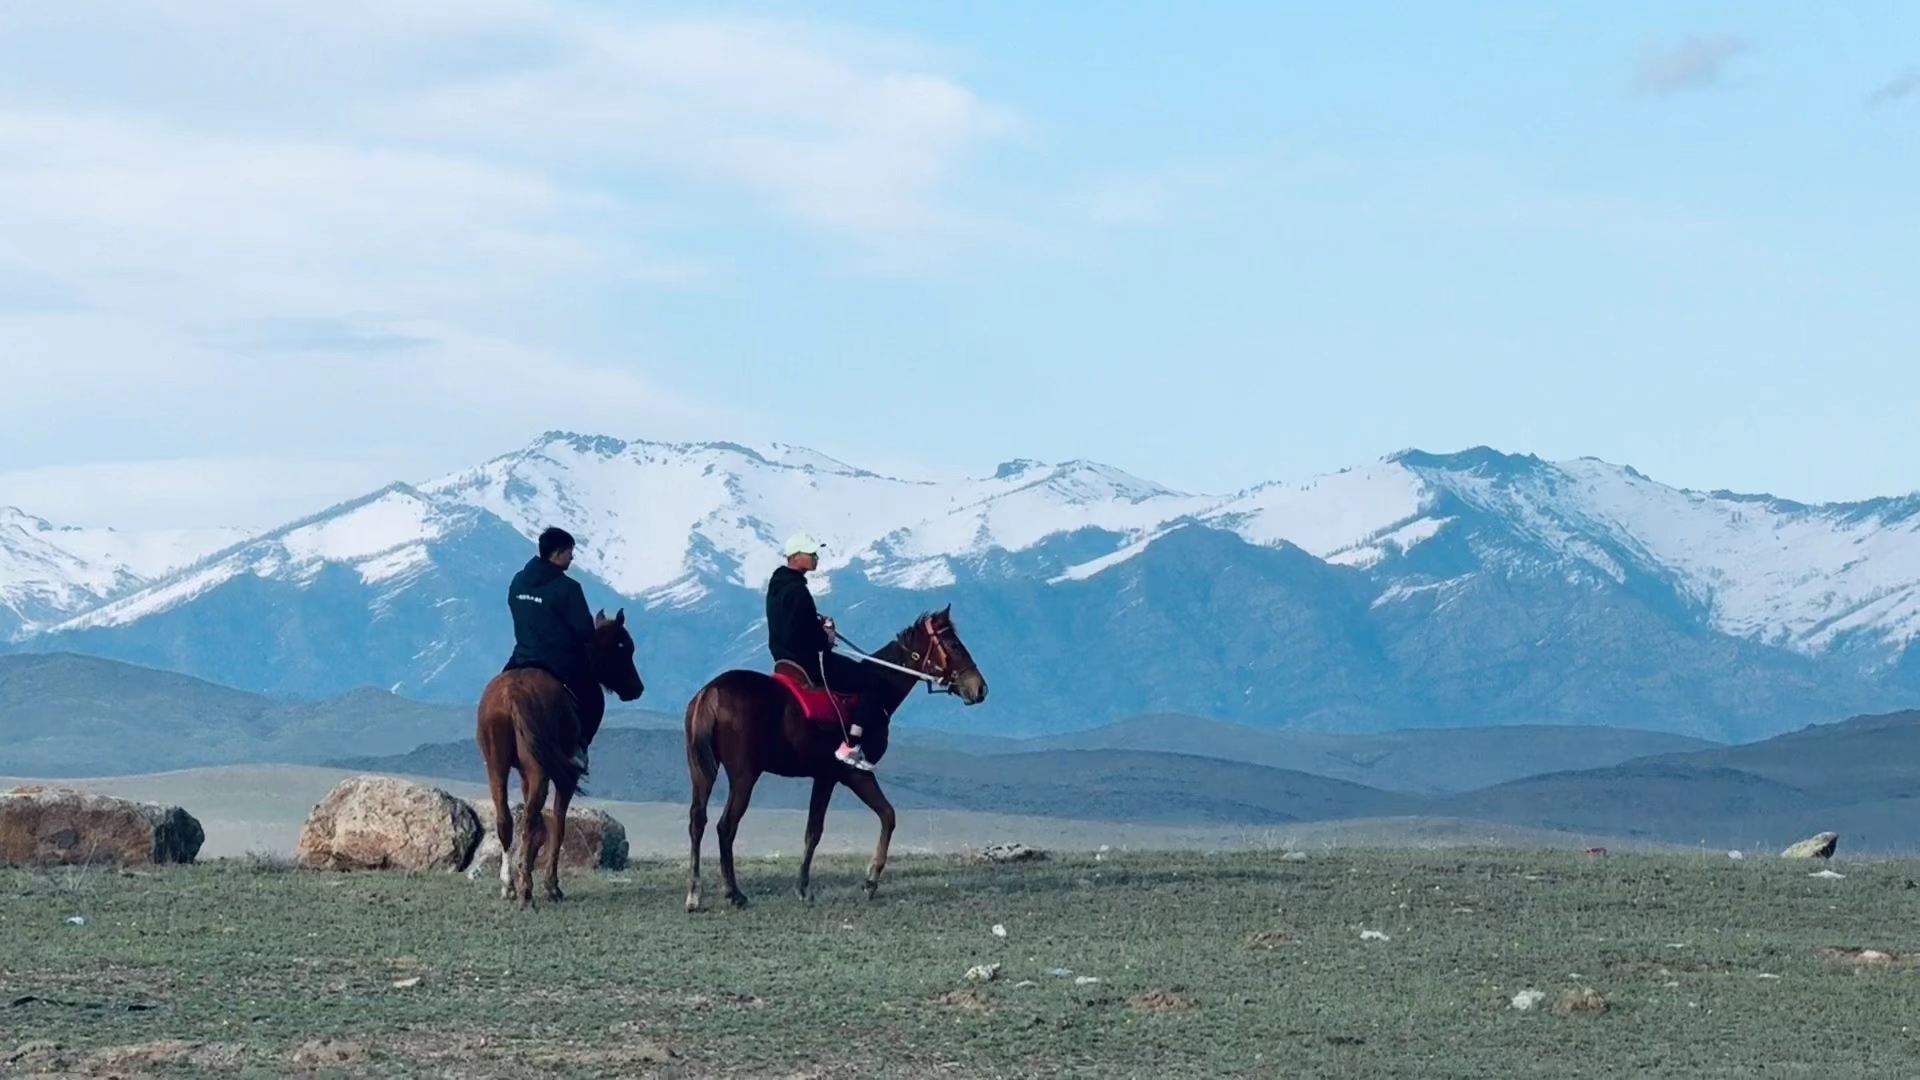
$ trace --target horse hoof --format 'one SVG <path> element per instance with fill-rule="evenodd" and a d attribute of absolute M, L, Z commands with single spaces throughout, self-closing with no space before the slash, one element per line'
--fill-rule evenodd
<path fill-rule="evenodd" d="M 864 891 L 867 899 L 872 901 L 875 897 L 880 883 L 876 880 L 869 879 L 864 884 Z"/>
<path fill-rule="evenodd" d="M 549 901 L 558 903 L 566 899 L 565 895 L 557 885 L 550 885 L 546 887 L 546 895 Z"/>
<path fill-rule="evenodd" d="M 728 901 L 735 909 L 743 909 L 749 907 L 749 901 L 747 896 L 742 893 L 735 892 L 728 895 Z"/>
<path fill-rule="evenodd" d="M 795 891 L 798 897 L 802 902 L 810 905 L 814 903 L 815 899 L 815 890 L 810 886 L 798 886 Z"/>

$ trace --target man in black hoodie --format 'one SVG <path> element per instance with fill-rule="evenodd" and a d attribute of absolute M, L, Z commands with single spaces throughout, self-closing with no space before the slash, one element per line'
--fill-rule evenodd
<path fill-rule="evenodd" d="M 864 733 L 863 714 L 869 713 L 871 693 L 866 666 L 832 651 L 838 635 L 832 621 L 820 616 L 806 582 L 806 574 L 818 568 L 819 543 L 803 532 L 790 539 L 785 546 L 786 564 L 774 570 L 768 585 L 767 612 L 770 651 L 775 661 L 788 660 L 804 668 L 815 687 L 827 687 L 837 693 L 861 694 L 863 700 L 845 730 L 846 737 L 834 756 L 848 766 L 865 771 L 873 770 L 860 745 Z"/>
<path fill-rule="evenodd" d="M 575 538 L 560 528 L 547 528 L 538 539 L 538 553 L 513 578 L 507 593 L 517 643 L 505 669 L 532 668 L 544 669 L 561 681 L 575 700 L 583 746 L 593 737 L 604 716 L 605 703 L 586 651 L 594 633 L 594 622 L 580 585 L 565 574 L 574 556 Z"/>

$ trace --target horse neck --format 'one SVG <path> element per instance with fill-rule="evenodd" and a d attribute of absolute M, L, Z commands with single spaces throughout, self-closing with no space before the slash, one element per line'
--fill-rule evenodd
<path fill-rule="evenodd" d="M 878 695 L 886 716 L 890 717 L 901 707 L 918 680 L 907 674 L 887 668 L 878 668 L 873 680 L 882 692 Z M 897 639 L 873 654 L 876 658 L 898 665 L 909 666 L 907 647 Z"/>
<path fill-rule="evenodd" d="M 596 677 L 592 690 L 586 694 L 586 699 L 578 702 L 578 706 L 582 711 L 583 728 L 590 730 L 596 728 L 604 716 L 606 705 L 606 694 L 596 672 Z"/>

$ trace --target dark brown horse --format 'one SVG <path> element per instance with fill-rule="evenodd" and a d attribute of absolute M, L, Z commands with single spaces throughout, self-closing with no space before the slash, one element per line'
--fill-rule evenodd
<path fill-rule="evenodd" d="M 532 906 L 532 876 L 544 834 L 551 833 L 545 888 L 549 900 L 564 899 L 557 878 L 568 808 L 585 771 L 580 762 L 604 715 L 605 699 L 597 686 L 589 700 L 576 702 L 559 679 L 545 670 L 525 668 L 505 671 L 489 682 L 478 707 L 477 740 L 487 769 L 498 834 L 506 865 L 514 860 L 514 821 L 507 802 L 508 773 L 516 767 L 521 774 L 527 835 L 509 886 L 503 864 L 503 897 L 517 897 L 521 908 Z M 639 699 L 645 687 L 634 665 L 634 645 L 621 610 L 611 619 L 597 613 L 587 655 L 597 683 L 627 702 Z M 555 801 L 545 827 L 541 821 L 550 782 Z"/>
<path fill-rule="evenodd" d="M 768 674 L 734 669 L 714 678 L 694 696 L 686 711 L 686 749 L 692 784 L 690 819 L 691 861 L 687 911 L 701 910 L 700 859 L 709 797 L 723 766 L 729 783 L 728 801 L 717 824 L 721 867 L 729 901 L 738 908 L 748 904 L 735 879 L 733 842 L 757 781 L 764 774 L 812 778 L 813 785 L 797 891 L 809 899 L 811 863 L 822 833 L 826 811 L 836 785 L 844 784 L 879 816 L 880 836 L 864 887 L 871 898 L 887 860 L 896 815 L 873 773 L 852 769 L 833 758 L 843 733 L 837 725 L 809 721 L 791 694 Z M 874 656 L 925 676 L 930 685 L 955 693 L 969 706 L 985 699 L 987 684 L 954 628 L 949 609 L 922 616 Z M 890 718 L 922 679 L 906 672 L 877 668 L 871 678 L 879 696 L 876 722 L 864 733 L 863 748 L 869 760 L 878 763 L 887 750 Z"/>

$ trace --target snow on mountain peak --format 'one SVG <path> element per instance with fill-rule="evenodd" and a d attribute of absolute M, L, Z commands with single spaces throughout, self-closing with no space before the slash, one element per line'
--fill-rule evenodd
<path fill-rule="evenodd" d="M 1231 496 L 1183 493 L 1096 462 L 1011 460 L 981 478 L 934 481 L 879 475 L 802 447 L 779 443 L 661 442 L 551 431 L 524 448 L 421 486 L 394 485 L 165 575 L 218 543 L 142 546 L 107 532 L 61 530 L 16 511 L 0 511 L 0 604 L 27 625 L 90 607 L 68 625 L 108 625 L 145 617 L 245 573 L 304 582 L 325 566 L 349 566 L 369 583 L 404 580 L 431 560 L 425 546 L 468 523 L 497 518 L 529 540 L 551 524 L 576 534 L 581 566 L 627 597 L 670 606 L 696 605 L 718 588 L 759 588 L 779 560 L 779 544 L 792 531 L 807 530 L 824 543 L 821 584 L 848 567 L 895 588 L 934 589 L 1062 534 L 1085 535 L 1086 562 L 1045 571 L 1053 581 L 1091 577 L 1138 556 L 1163 534 L 1193 524 L 1232 532 L 1256 545 L 1290 544 L 1321 560 L 1373 574 L 1387 599 L 1419 595 L 1424 577 L 1407 563 L 1428 540 L 1464 528 L 1483 570 L 1546 569 L 1593 582 L 1659 581 L 1723 632 L 1815 653 L 1851 641 L 1902 646 L 1920 635 L 1920 496 L 1827 506 L 1670 488 L 1631 468 L 1589 458 L 1560 463 L 1478 447 L 1446 455 L 1408 449 L 1373 463 L 1302 481 L 1266 483 Z"/>
<path fill-rule="evenodd" d="M 280 528 L 191 565 L 130 594 L 61 623 L 58 630 L 79 630 L 125 625 L 179 606 L 243 575 L 309 583 L 327 566 L 353 567 L 368 585 L 393 581 L 425 567 L 430 561 L 427 545 L 447 535 L 474 515 L 472 508 L 436 500 L 405 484 L 396 484 Z"/>
<path fill-rule="evenodd" d="M 778 547 L 787 534 L 804 529 L 822 541 L 825 571 L 860 562 L 885 581 L 929 588 L 952 579 L 946 560 L 993 548 L 1019 551 L 1052 534 L 1087 527 L 1134 531 L 1202 506 L 1203 502 L 1107 466 L 1081 461 L 1003 471 L 990 479 L 923 481 L 878 475 L 802 447 L 776 443 L 760 449 L 733 443 L 662 443 L 551 433 L 526 449 L 423 486 L 429 494 L 484 508 L 529 537 L 557 522 L 577 535 L 581 565 L 624 593 L 675 604 L 696 602 L 719 573 L 732 583 L 757 588 L 779 562 Z"/>
<path fill-rule="evenodd" d="M 1388 555 L 1388 543 L 1408 548 L 1436 532 L 1442 522 L 1428 515 L 1436 492 L 1419 474 L 1402 466 L 1396 458 L 1299 482 L 1273 482 L 1257 486 L 1219 505 L 1203 517 L 1204 521 L 1236 532 L 1252 543 L 1270 545 L 1287 542 L 1327 561 L 1368 567 Z"/>
<path fill-rule="evenodd" d="M 218 528 L 129 531 L 56 525 L 14 507 L 0 507 L 0 613 L 11 613 L 11 617 L 0 619 L 0 634 L 59 619 L 123 593 L 244 537 L 240 530 Z"/>

